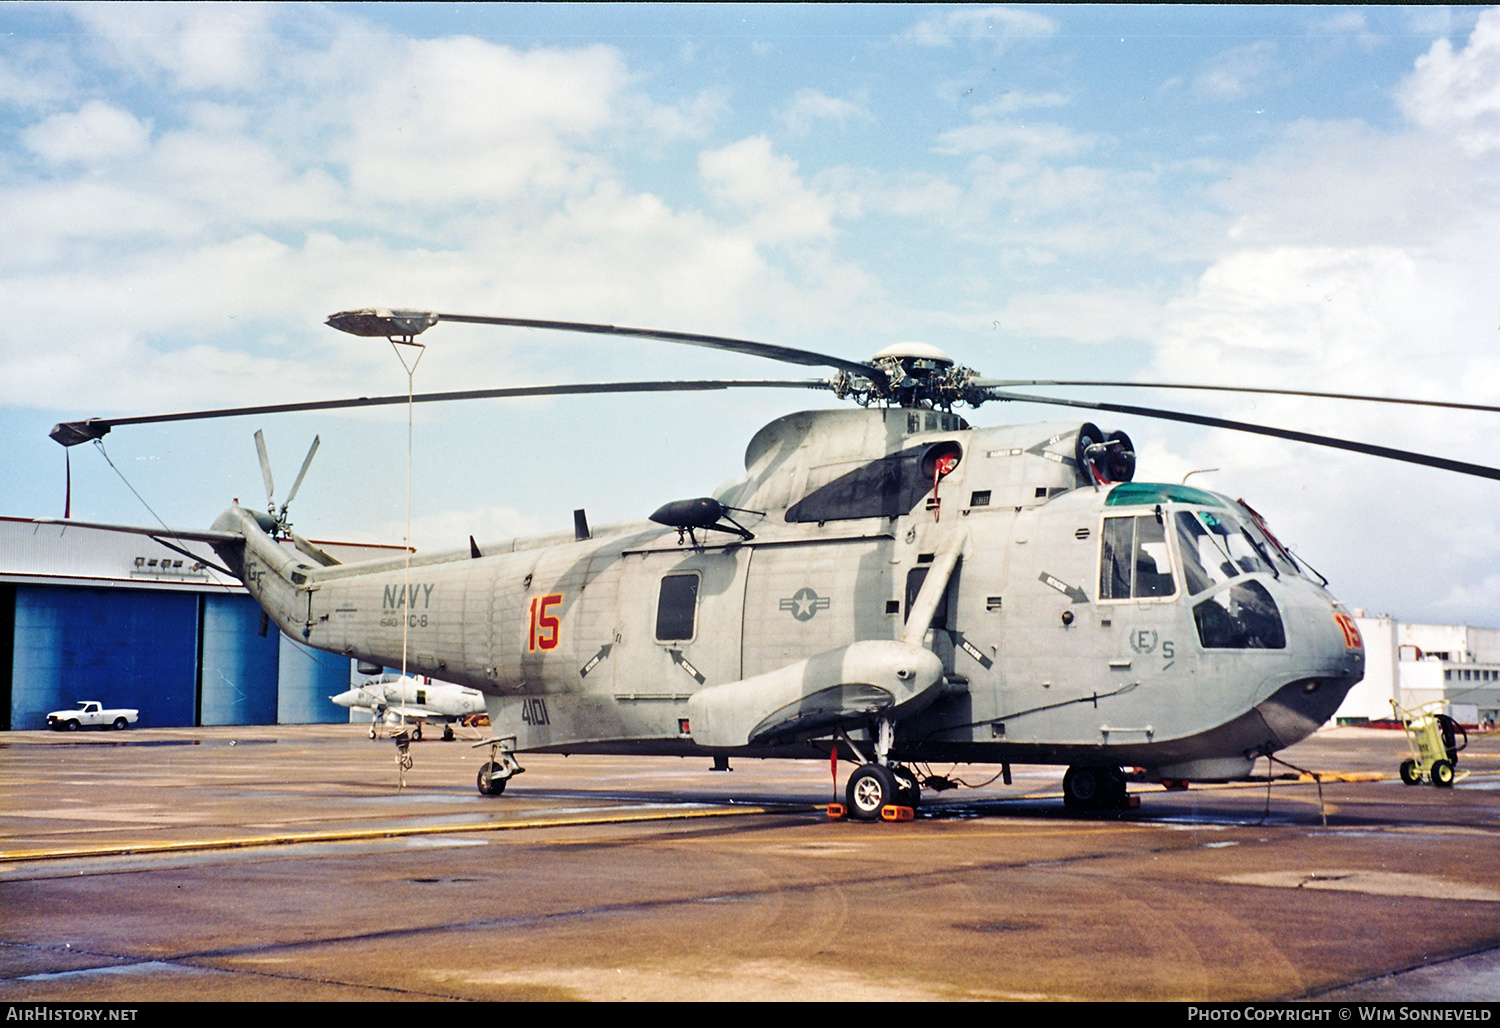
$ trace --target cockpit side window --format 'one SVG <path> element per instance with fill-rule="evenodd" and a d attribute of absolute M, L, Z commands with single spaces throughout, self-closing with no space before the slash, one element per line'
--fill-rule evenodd
<path fill-rule="evenodd" d="M 1156 514 L 1106 518 L 1102 535 L 1099 600 L 1149 599 L 1172 596 L 1176 591 L 1163 520 Z"/>
<path fill-rule="evenodd" d="M 1225 590 L 1220 590 L 1194 606 L 1194 616 L 1201 642 L 1205 648 L 1252 649 L 1284 649 L 1286 645 L 1285 629 L 1276 604 L 1267 589 L 1258 580 L 1241 581 Z"/>

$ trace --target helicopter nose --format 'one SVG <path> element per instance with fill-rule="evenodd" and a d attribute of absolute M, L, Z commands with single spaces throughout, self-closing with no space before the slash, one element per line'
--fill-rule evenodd
<path fill-rule="evenodd" d="M 1364 672 L 1364 652 L 1362 639 L 1354 619 L 1335 602 L 1324 596 L 1312 603 L 1296 603 L 1290 620 L 1300 628 L 1289 640 L 1290 645 L 1305 649 L 1295 670 L 1273 694 L 1256 707 L 1279 746 L 1283 748 L 1305 739 L 1334 716 L 1350 689 L 1362 679 Z"/>

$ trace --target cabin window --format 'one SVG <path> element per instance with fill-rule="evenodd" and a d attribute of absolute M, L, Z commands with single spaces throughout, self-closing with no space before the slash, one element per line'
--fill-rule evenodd
<path fill-rule="evenodd" d="M 1099 600 L 1149 599 L 1171 596 L 1176 592 L 1163 521 L 1155 514 L 1105 518 L 1102 536 Z"/>
<path fill-rule="evenodd" d="M 695 573 L 668 575 L 662 579 L 659 596 L 656 624 L 656 640 L 663 642 L 692 640 L 695 633 L 696 602 L 699 588 L 699 576 Z"/>

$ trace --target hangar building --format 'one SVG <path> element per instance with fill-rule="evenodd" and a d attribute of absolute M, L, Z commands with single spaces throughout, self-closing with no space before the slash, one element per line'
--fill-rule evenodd
<path fill-rule="evenodd" d="M 53 521 L 0 518 L 0 730 L 44 728 L 46 712 L 73 706 L 76 700 L 101 700 L 105 706 L 139 708 L 141 725 L 154 727 L 244 724 L 345 723 L 351 714 L 327 700 L 350 687 L 351 660 L 301 646 L 262 622 L 261 611 L 238 581 L 216 569 L 220 561 L 207 544 L 125 534 Z M 318 543 L 338 559 L 352 561 L 399 553 L 400 547 L 358 546 Z"/>
<path fill-rule="evenodd" d="M 1368 616 L 1355 611 L 1366 652 L 1366 676 L 1349 694 L 1335 715 L 1344 724 L 1392 717 L 1391 698 L 1410 709 L 1429 702 L 1442 702 L 1447 713 L 1457 721 L 1469 725 L 1500 723 L 1500 629 L 1459 625 L 1432 625 L 1400 622 L 1388 616 Z"/>

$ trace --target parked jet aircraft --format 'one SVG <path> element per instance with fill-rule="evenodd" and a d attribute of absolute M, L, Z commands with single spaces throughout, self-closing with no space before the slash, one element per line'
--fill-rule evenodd
<path fill-rule="evenodd" d="M 383 721 L 391 725 L 415 724 L 413 739 L 421 740 L 423 722 L 433 721 L 443 724 L 443 740 L 454 739 L 453 725 L 486 711 L 484 696 L 478 690 L 418 677 L 395 675 L 384 675 L 364 682 L 330 698 L 335 704 L 349 708 L 369 709 L 372 713 L 370 736 L 376 738 L 378 724 Z"/>

